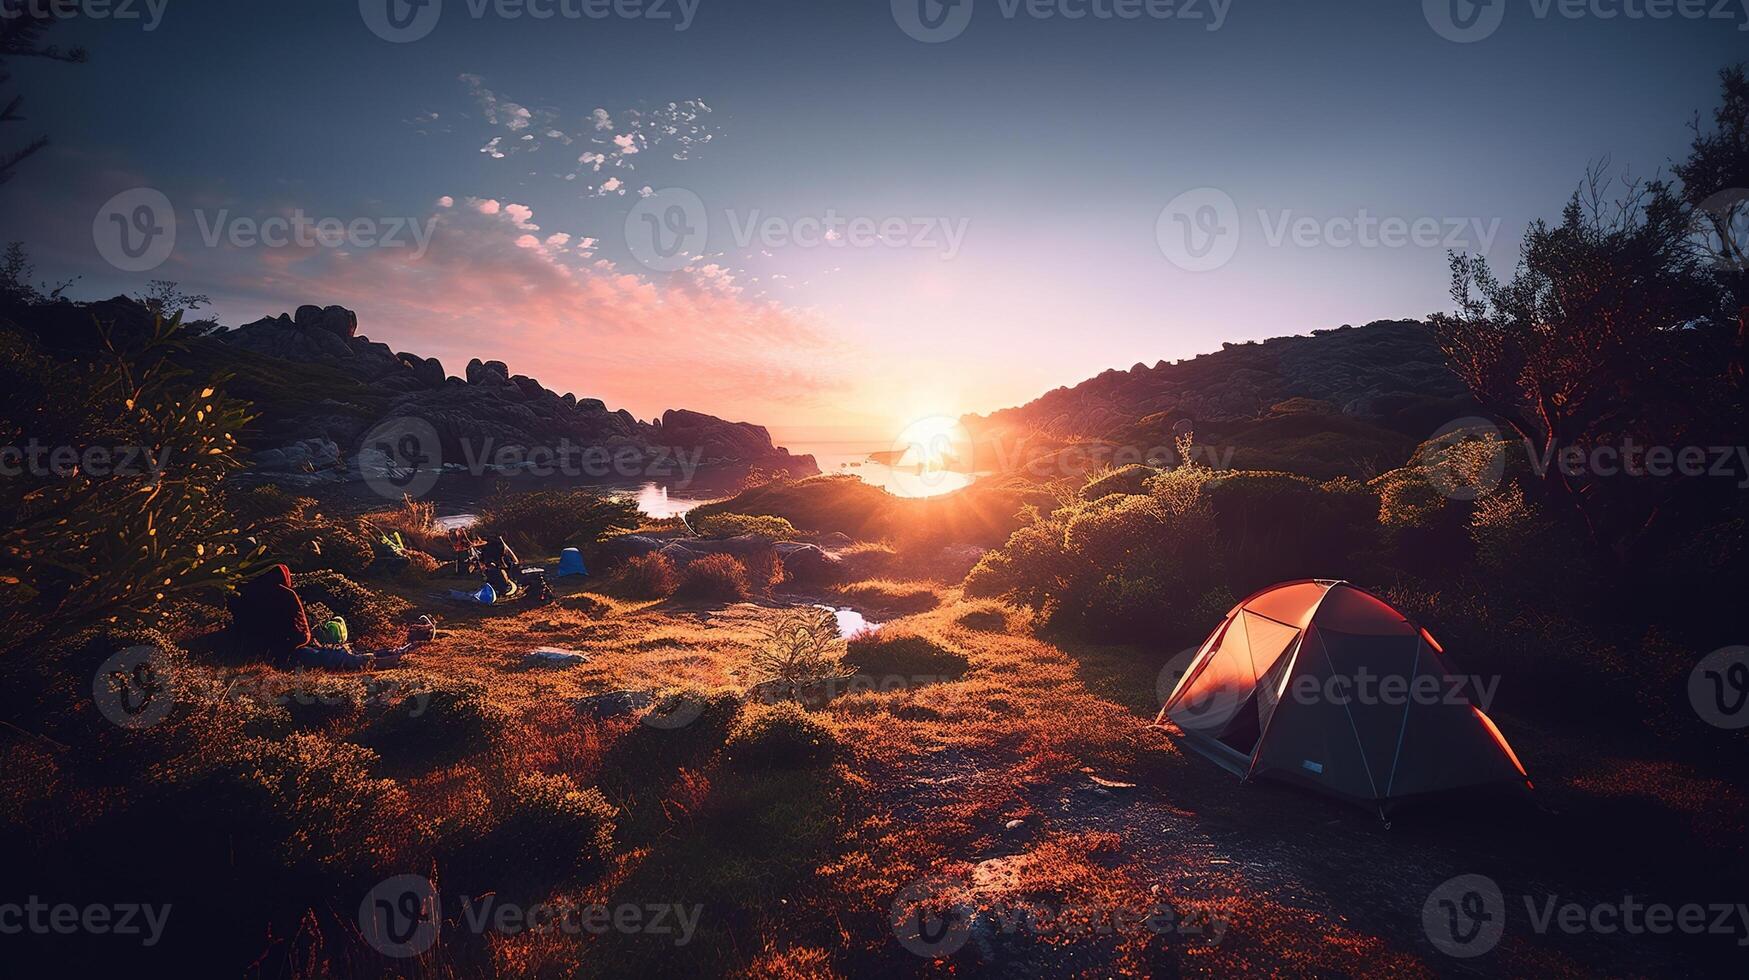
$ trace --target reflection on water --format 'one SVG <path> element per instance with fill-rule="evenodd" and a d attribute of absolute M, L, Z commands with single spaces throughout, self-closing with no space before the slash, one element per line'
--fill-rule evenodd
<path fill-rule="evenodd" d="M 937 496 L 965 488 L 982 474 L 962 472 L 918 463 L 895 466 L 870 460 L 869 453 L 890 450 L 892 446 L 872 443 L 828 443 L 821 445 L 792 447 L 792 452 L 813 454 L 822 473 L 854 475 L 865 482 L 886 490 L 896 496 L 917 498 Z"/>
<path fill-rule="evenodd" d="M 833 610 L 840 635 L 847 639 L 862 633 L 871 632 L 878 629 L 881 624 L 870 622 L 859 612 L 848 607 L 838 608 L 822 604 L 818 608 Z"/>
<path fill-rule="evenodd" d="M 478 515 L 473 513 L 460 513 L 458 514 L 434 518 L 434 523 L 440 530 L 447 531 L 459 528 L 465 528 L 470 527 L 478 521 Z"/>
<path fill-rule="evenodd" d="M 653 482 L 647 482 L 637 489 L 633 498 L 639 510 L 645 515 L 655 519 L 665 519 L 679 516 L 716 498 L 701 498 L 673 492 L 669 487 Z"/>
<path fill-rule="evenodd" d="M 611 498 L 632 500 L 640 512 L 653 519 L 665 519 L 679 516 L 696 507 L 722 498 L 718 496 L 700 496 L 684 490 L 671 490 L 668 486 L 654 482 L 647 482 L 638 487 L 612 488 L 603 491 Z M 479 520 L 478 515 L 472 511 L 434 518 L 434 522 L 440 530 L 471 527 Z"/>

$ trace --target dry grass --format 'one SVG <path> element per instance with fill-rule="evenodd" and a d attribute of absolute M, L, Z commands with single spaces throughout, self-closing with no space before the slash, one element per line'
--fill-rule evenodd
<path fill-rule="evenodd" d="M 696 721 L 673 728 L 641 723 L 636 713 L 597 720 L 577 704 L 607 691 L 747 691 L 776 610 L 771 604 L 635 600 L 599 593 L 600 585 L 565 579 L 553 605 L 445 608 L 445 633 L 397 670 L 323 681 L 344 692 L 291 712 L 294 726 L 314 738 L 377 744 L 385 710 L 369 686 L 390 680 L 403 692 L 441 686 L 456 705 L 428 716 L 427 751 L 383 751 L 382 770 L 418 826 L 396 860 L 434 869 L 450 889 L 550 901 L 701 904 L 699 934 L 686 946 L 643 935 L 458 938 L 430 968 L 431 975 L 911 975 L 1001 969 L 1033 975 L 1212 974 L 1430 975 L 1446 966 L 1419 936 L 1419 903 L 1433 884 L 1474 867 L 1514 869 L 1554 881 L 1592 862 L 1584 835 L 1561 847 L 1542 826 L 1515 835 L 1491 822 L 1385 834 L 1370 815 L 1265 786 L 1243 787 L 1150 728 L 1158 671 L 1174 651 L 1059 643 L 1034 636 L 1028 614 L 942 586 L 875 578 L 845 590 L 860 600 L 927 593 L 935 606 L 895 617 L 845 656 L 859 674 L 915 673 L 904 685 L 852 684 L 806 711 L 720 699 Z M 1646 808 L 1674 799 L 1671 840 L 1682 827 L 1723 848 L 1740 832 L 1744 797 L 1703 774 L 1640 762 L 1597 762 L 1549 778 L 1592 807 Z M 530 781 L 600 792 L 616 816 L 607 867 L 575 875 L 506 844 L 504 827 L 528 824 L 506 806 Z M 935 963 L 900 948 L 889 917 L 896 894 L 930 876 L 944 876 L 972 908 L 1053 923 L 983 935 L 950 962 Z M 14 746 L 1 757 L 26 776 L 2 780 L 8 822 L 40 816 L 57 776 L 51 755 Z M 1561 975 L 1610 967 L 1617 952 L 1553 949 L 1519 938 L 1494 953 L 1502 971 Z M 1164 906 L 1191 922 L 1224 923 L 1222 935 L 1159 935 L 1134 923 Z M 590 661 L 562 669 L 528 669 L 523 658 L 537 645 L 582 651 Z M 285 675 L 253 665 L 229 674 L 245 689 Z M 374 972 L 382 963 L 339 953 L 336 961 Z M 415 586 L 391 586 L 416 605 L 430 606 Z M 468 691 L 486 691 L 484 713 L 471 713 Z M 1645 972 L 1644 962 L 1621 961 L 1624 972 Z M 348 941 L 330 925 L 331 949 Z M 1548 758 L 1531 739 L 1520 751 Z M 488 738 L 462 738 L 484 724 Z"/>
<path fill-rule="evenodd" d="M 941 604 L 937 587 L 929 583 L 901 582 L 884 579 L 875 579 L 842 585 L 835 591 L 837 596 L 847 603 L 878 618 L 909 615 L 927 611 Z"/>

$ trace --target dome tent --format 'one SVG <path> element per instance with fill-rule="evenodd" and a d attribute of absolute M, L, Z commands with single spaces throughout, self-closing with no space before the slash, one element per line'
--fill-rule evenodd
<path fill-rule="evenodd" d="M 1530 784 L 1524 769 L 1494 723 L 1467 697 L 1461 676 L 1449 671 L 1444 652 L 1430 634 L 1379 598 L 1342 581 L 1306 580 L 1270 586 L 1237 604 L 1201 646 L 1162 707 L 1156 724 L 1171 720 L 1183 733 L 1187 744 L 1242 777 L 1280 779 L 1380 810 L 1405 797 L 1490 784 Z"/>

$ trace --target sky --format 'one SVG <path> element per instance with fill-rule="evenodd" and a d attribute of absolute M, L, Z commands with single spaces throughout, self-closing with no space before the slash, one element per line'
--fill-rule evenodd
<path fill-rule="evenodd" d="M 535 0 L 90 0 L 44 39 L 89 49 L 82 66 L 27 59 L 10 64 L 29 130 L 53 139 L 0 193 L 0 240 L 27 243 L 41 280 L 73 282 L 77 298 L 139 293 L 155 278 L 213 297 L 210 313 L 232 326 L 309 303 L 350 307 L 371 339 L 441 360 L 452 375 L 477 356 L 646 419 L 679 407 L 764 424 L 790 443 L 886 437 L 918 417 L 994 411 L 1113 368 L 1193 356 L 1223 344 L 1447 309 L 1447 251 L 1483 253 L 1509 269 L 1528 221 L 1555 217 L 1590 165 L 1651 177 L 1684 154 L 1693 115 L 1713 109 L 1719 68 L 1749 55 L 1744 1 L 1538 0 L 1253 3 L 1237 0 Z"/>

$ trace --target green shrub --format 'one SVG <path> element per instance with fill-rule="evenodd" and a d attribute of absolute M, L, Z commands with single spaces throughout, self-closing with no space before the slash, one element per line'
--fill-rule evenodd
<path fill-rule="evenodd" d="M 371 866 L 389 850 L 386 843 L 406 827 L 407 795 L 391 780 L 377 778 L 370 772 L 378 756 L 369 750 L 315 733 L 297 732 L 283 739 L 250 738 L 232 746 L 215 746 L 177 779 L 186 816 L 225 825 L 239 847 L 256 847 L 285 867 L 311 865 L 347 872 Z"/>
<path fill-rule="evenodd" d="M 774 546 L 768 543 L 764 543 L 759 547 L 737 557 L 746 573 L 750 591 L 756 594 L 763 595 L 769 594 L 772 589 L 786 580 L 786 569 Z"/>
<path fill-rule="evenodd" d="M 568 776 L 553 774 L 529 773 L 516 776 L 500 802 L 501 816 L 492 837 L 492 855 L 514 867 L 553 867 L 565 875 L 602 870 L 612 855 L 618 812 L 595 787 L 580 789 Z"/>
<path fill-rule="evenodd" d="M 672 561 L 665 555 L 653 552 L 645 555 L 636 556 L 627 561 L 617 574 L 615 582 L 616 591 L 629 598 L 650 599 L 664 599 L 672 595 L 679 586 L 679 575 Z"/>
<path fill-rule="evenodd" d="M 633 530 L 639 526 L 640 516 L 635 504 L 627 500 L 608 498 L 588 488 L 534 490 L 499 494 L 483 505 L 473 533 L 486 538 L 504 537 L 514 548 L 538 554 L 554 554 L 566 547 L 592 544 L 613 531 Z"/>
<path fill-rule="evenodd" d="M 50 356 L 20 330 L 0 329 L 0 441 L 22 445 L 24 436 L 41 445 L 111 453 L 112 448 L 151 447 L 152 459 L 110 457 L 101 468 L 67 467 L 64 473 L 0 479 L 0 628 L 0 652 L 29 645 L 47 629 L 70 633 L 91 625 L 152 625 L 166 602 L 222 592 L 244 573 L 252 551 L 239 539 L 225 505 L 224 476 L 241 466 L 236 435 L 246 421 L 246 405 L 217 392 L 224 379 L 197 381 L 171 367 L 168 359 L 182 341 L 178 322 L 155 319 L 135 332 L 99 327 L 102 345 L 69 357 Z"/>
<path fill-rule="evenodd" d="M 791 701 L 782 701 L 771 705 L 749 704 L 730 734 L 724 752 L 731 762 L 742 766 L 790 768 L 822 764 L 831 760 L 837 749 L 837 734 L 830 724 Z"/>
<path fill-rule="evenodd" d="M 744 696 L 738 691 L 726 688 L 710 689 L 688 686 L 661 690 L 635 726 L 614 743 L 600 769 L 604 783 L 617 798 L 646 794 L 651 786 L 665 785 L 681 767 L 699 768 L 721 746 L 743 710 Z"/>
<path fill-rule="evenodd" d="M 903 616 L 928 611 L 940 605 L 940 597 L 936 589 L 928 585 L 876 579 L 844 585 L 837 590 L 837 594 L 847 601 L 885 615 Z"/>
<path fill-rule="evenodd" d="M 1293 474 L 1256 471 L 1238 471 L 1220 474 L 1205 485 L 1204 492 L 1212 511 L 1225 573 L 1222 582 L 1239 595 L 1279 582 L 1307 578 L 1369 579 L 1372 575 L 1378 544 L 1379 499 L 1370 489 L 1350 479 L 1336 479 L 1323 483 Z"/>
<path fill-rule="evenodd" d="M 355 739 L 380 753 L 387 763 L 399 769 L 413 771 L 434 768 L 490 747 L 506 726 L 504 713 L 492 702 L 487 688 L 483 684 L 408 672 L 410 676 L 398 679 L 397 697 Z"/>
<path fill-rule="evenodd" d="M 774 541 L 789 541 L 797 535 L 797 529 L 785 518 L 768 515 L 751 515 L 731 513 L 714 513 L 704 515 L 691 522 L 701 536 L 718 538 L 745 535 L 755 535 Z"/>
<path fill-rule="evenodd" d="M 1225 547 L 1216 535 L 1215 515 L 1203 488 L 1210 483 L 1210 471 L 1197 465 L 1185 465 L 1145 478 L 1146 494 L 1104 493 L 1091 500 L 1073 499 L 1048 513 L 1028 508 L 1028 523 L 1013 533 L 1002 548 L 986 553 L 965 579 L 965 593 L 972 597 L 998 598 L 1039 611 L 1046 626 L 1072 629 L 1094 636 L 1119 638 L 1158 637 L 1163 624 L 1175 623 L 1222 574 Z"/>
<path fill-rule="evenodd" d="M 273 485 L 255 487 L 239 497 L 237 508 L 238 522 L 244 533 L 259 544 L 265 561 L 284 563 L 295 572 L 328 570 L 355 576 L 367 571 L 376 557 L 371 540 L 358 522 L 330 518 L 322 514 L 313 498 L 291 496 Z"/>
<path fill-rule="evenodd" d="M 751 589 L 746 568 L 735 557 L 725 554 L 711 554 L 691 562 L 681 571 L 679 583 L 674 593 L 674 598 L 708 601 L 742 601 L 749 596 Z"/>
<path fill-rule="evenodd" d="M 843 663 L 861 676 L 946 679 L 962 677 L 971 665 L 966 655 L 918 634 L 885 628 L 862 634 L 849 641 Z"/>
<path fill-rule="evenodd" d="M 1130 464 L 1124 466 L 1091 474 L 1088 480 L 1078 491 L 1078 496 L 1084 500 L 1095 500 L 1108 494 L 1117 493 L 1135 495 L 1146 493 L 1147 482 L 1162 471 L 1142 464 Z"/>
<path fill-rule="evenodd" d="M 359 584 L 338 571 L 318 570 L 293 574 L 293 588 L 306 604 L 321 603 L 333 613 L 346 619 L 351 634 L 356 638 L 393 633 L 413 607 L 407 601 L 391 594 L 379 593 Z M 318 624 L 312 620 L 312 628 Z"/>

